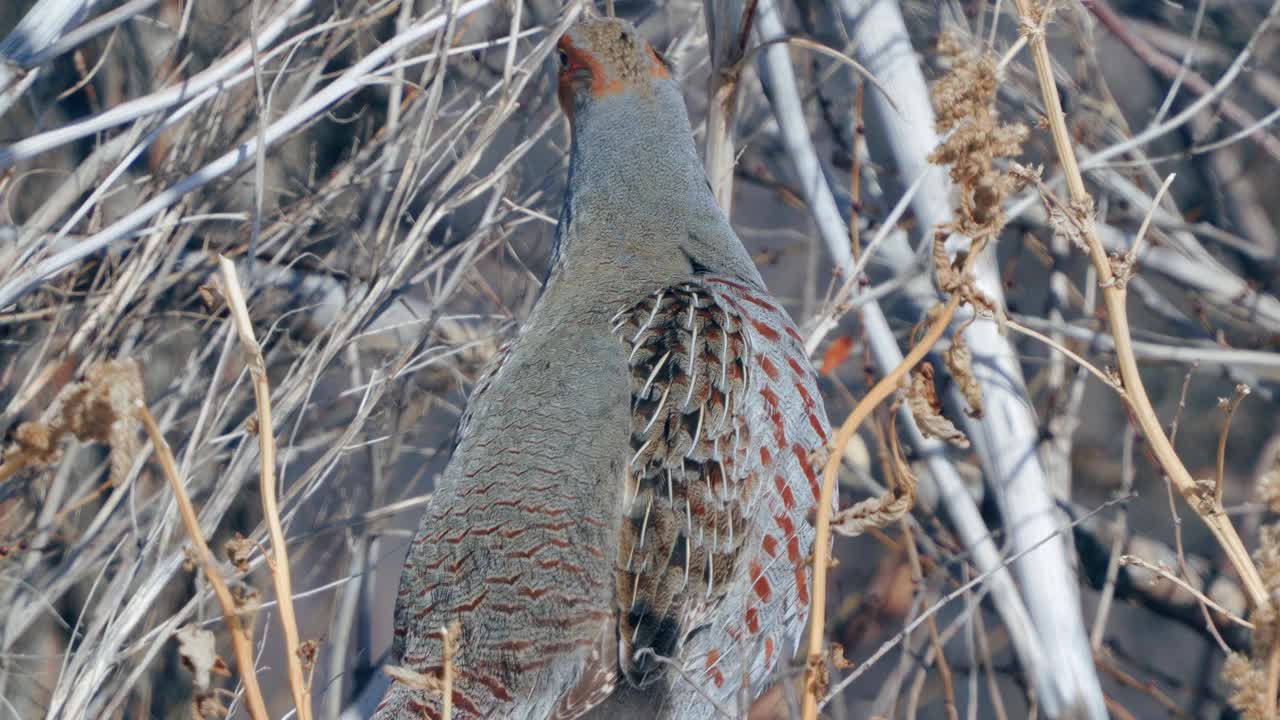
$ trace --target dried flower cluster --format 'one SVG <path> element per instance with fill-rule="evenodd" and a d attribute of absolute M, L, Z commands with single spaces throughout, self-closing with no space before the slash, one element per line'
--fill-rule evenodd
<path fill-rule="evenodd" d="M 950 166 L 950 175 L 960 194 L 954 222 L 945 231 L 958 233 L 977 240 L 995 236 L 1005 225 L 1003 201 L 1021 186 L 1021 181 L 1010 172 L 996 166 L 1000 159 L 1020 156 L 1029 131 L 1024 125 L 1001 123 L 995 104 L 999 82 L 994 59 L 971 49 L 957 34 L 943 33 L 936 48 L 941 57 L 951 62 L 951 69 L 933 87 L 933 100 L 938 131 L 950 133 L 930 157 L 930 162 Z"/>
<path fill-rule="evenodd" d="M 961 37 L 950 33 L 941 35 L 937 49 L 939 56 L 950 63 L 950 70 L 932 87 L 937 129 L 948 136 L 929 158 L 933 163 L 947 166 L 958 195 L 951 222 L 936 230 L 932 251 L 938 285 L 944 293 L 959 293 L 966 302 L 998 318 L 1004 318 L 1001 309 L 975 286 L 969 269 L 974 258 L 990 240 L 998 235 L 1006 221 L 1002 205 L 1008 196 L 1022 187 L 1023 179 L 1010 168 L 999 167 L 1003 159 L 1019 156 L 1028 130 L 1020 124 L 1001 124 L 995 103 L 999 84 L 995 60 L 970 48 Z M 961 431 L 941 414 L 941 404 L 935 399 L 930 367 L 923 366 L 914 373 L 906 398 L 923 432 L 964 448 L 970 444 Z M 979 381 L 972 371 L 972 354 L 958 331 L 944 357 L 947 369 L 958 384 L 973 417 L 981 417 L 984 405 Z M 970 249 L 952 258 L 946 248 L 946 240 L 952 233 L 971 239 Z"/>

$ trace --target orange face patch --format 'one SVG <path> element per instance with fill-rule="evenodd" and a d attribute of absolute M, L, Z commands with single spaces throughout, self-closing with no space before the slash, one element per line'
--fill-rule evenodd
<path fill-rule="evenodd" d="M 589 72 L 591 85 L 590 91 L 593 97 L 599 98 L 614 94 L 624 89 L 620 79 L 610 77 L 600 62 L 587 51 L 576 47 L 569 35 L 565 35 L 558 43 L 558 51 L 563 54 L 564 61 L 560 70 L 558 94 L 562 106 L 568 114 L 572 106 L 573 84 L 574 76 L 584 71 Z"/>

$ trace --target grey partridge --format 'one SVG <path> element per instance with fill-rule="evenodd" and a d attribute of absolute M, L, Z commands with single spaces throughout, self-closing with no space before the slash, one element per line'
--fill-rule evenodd
<path fill-rule="evenodd" d="M 461 624 L 452 697 L 453 717 L 570 718 L 586 716 L 709 719 L 719 712 L 740 717 L 799 634 L 808 614 L 812 524 L 829 430 L 813 369 L 789 315 L 769 294 L 758 271 L 715 200 L 697 155 L 681 92 L 666 62 L 630 24 L 613 18 L 584 20 L 558 41 L 559 101 L 573 129 L 568 184 L 545 290 L 516 338 L 501 350 L 474 389 L 459 428 L 458 443 L 409 550 L 396 603 L 393 662 L 426 675 L 440 672 L 444 626 Z M 375 718 L 440 717 L 439 695 L 394 682 Z"/>

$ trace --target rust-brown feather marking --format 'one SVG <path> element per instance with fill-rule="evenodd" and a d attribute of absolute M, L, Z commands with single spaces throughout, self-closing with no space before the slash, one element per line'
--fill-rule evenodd
<path fill-rule="evenodd" d="M 628 346 L 633 389 L 632 454 L 627 483 L 616 590 L 620 616 L 621 664 L 631 682 L 640 686 L 655 677 L 658 663 L 641 650 L 649 649 L 663 658 L 672 656 L 687 634 L 719 603 L 737 569 L 747 516 L 743 511 L 751 490 L 739 484 L 734 469 L 750 431 L 737 409 L 745 395 L 748 372 L 746 341 L 734 312 L 717 303 L 712 294 L 691 283 L 658 292 L 615 317 L 614 333 Z"/>
<path fill-rule="evenodd" d="M 707 685 L 676 703 L 694 713 L 706 691 L 726 699 L 741 680 L 759 684 L 778 659 L 778 642 L 796 637 L 806 618 L 813 529 L 806 520 L 817 498 L 810 490 L 824 461 L 827 432 L 813 372 L 789 316 L 767 296 L 737 280 L 707 276 L 659 291 L 614 316 L 613 331 L 628 351 L 633 397 L 631 452 L 615 592 L 618 615 L 619 666 L 633 686 L 654 682 L 668 657 L 683 668 L 681 678 L 699 678 Z"/>

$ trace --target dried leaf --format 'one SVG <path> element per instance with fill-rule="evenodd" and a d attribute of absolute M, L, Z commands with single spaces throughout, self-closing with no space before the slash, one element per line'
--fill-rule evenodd
<path fill-rule="evenodd" d="M 854 346 L 854 339 L 849 336 L 839 336 L 834 338 L 824 355 L 821 367 L 821 374 L 830 374 L 837 368 L 844 363 Z"/>
<path fill-rule="evenodd" d="M 96 441 L 110 446 L 110 483 L 119 483 L 128 471 L 140 445 L 138 438 L 138 420 L 134 409 L 143 396 L 143 386 L 137 362 L 129 359 L 96 363 L 90 367 L 83 381 L 66 385 L 55 399 L 49 414 L 53 418 L 46 423 L 35 421 L 24 423 L 15 430 L 13 446 L 5 450 L 5 462 L 44 465 L 56 462 L 60 455 L 60 442 L 69 433 L 84 442 Z"/>
<path fill-rule="evenodd" d="M 241 616 L 241 620 L 247 634 L 252 637 L 257 617 L 257 612 L 262 603 L 260 592 L 251 586 L 241 585 L 233 588 L 232 593 L 238 612 Z"/>
<path fill-rule="evenodd" d="M 218 288 L 213 283 L 208 283 L 200 286 L 197 290 L 198 295 L 207 313 L 211 315 L 219 315 L 226 304 Z"/>
<path fill-rule="evenodd" d="M 305 672 L 309 673 L 314 666 L 318 652 L 319 646 L 319 641 L 314 639 L 310 639 L 301 643 L 297 651 L 298 656 L 302 663 L 302 667 Z"/>
<path fill-rule="evenodd" d="M 915 502 L 917 485 L 916 479 L 901 459 L 897 457 L 895 461 L 898 481 L 897 486 L 894 490 L 880 497 L 864 500 L 842 510 L 837 511 L 832 519 L 831 528 L 832 532 L 848 537 L 857 537 L 872 528 L 882 528 L 901 519 L 910 511 Z"/>
<path fill-rule="evenodd" d="M 228 559 L 240 573 L 246 573 L 251 569 L 249 565 L 256 543 L 237 532 L 234 538 L 225 542 L 224 551 Z"/>
<path fill-rule="evenodd" d="M 968 414 L 975 418 L 981 418 L 984 410 L 982 389 L 980 384 L 974 375 L 972 365 L 972 355 L 962 333 L 957 333 L 954 337 L 950 346 L 944 353 L 944 362 L 949 372 L 957 383 L 969 407 Z"/>
<path fill-rule="evenodd" d="M 935 235 L 932 247 L 932 255 L 938 287 L 944 292 L 952 292 L 964 284 L 963 274 L 947 253 L 945 246 L 947 233 L 938 231 Z"/>
<path fill-rule="evenodd" d="M 194 716 L 202 719 L 207 718 L 225 717 L 229 709 L 219 701 L 216 695 L 212 694 L 205 694 L 194 697 L 192 710 Z"/>
<path fill-rule="evenodd" d="M 934 381 L 934 371 L 931 363 L 923 362 L 912 371 L 912 381 L 906 392 L 908 406 L 922 433 L 927 436 L 942 439 L 962 449 L 968 448 L 970 444 L 966 436 L 948 419 L 941 414 L 943 408 L 937 397 Z"/>
<path fill-rule="evenodd" d="M 211 689 L 212 675 L 230 676 L 229 668 L 216 651 L 216 639 L 213 632 L 190 625 L 186 625 L 179 629 L 174 636 L 178 642 L 178 651 L 181 662 L 192 674 L 192 682 L 198 694 L 206 693 Z"/>

